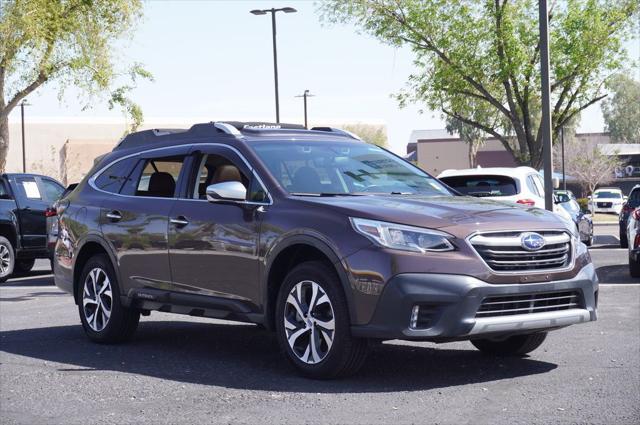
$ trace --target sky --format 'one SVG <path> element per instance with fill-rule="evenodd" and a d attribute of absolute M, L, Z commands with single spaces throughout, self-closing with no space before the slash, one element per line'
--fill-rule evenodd
<path fill-rule="evenodd" d="M 130 95 L 140 105 L 147 119 L 197 118 L 201 120 L 254 120 L 275 121 L 271 24 L 270 15 L 256 16 L 249 13 L 251 9 L 290 6 L 297 8 L 297 13 L 277 15 L 278 58 L 280 91 L 280 113 L 282 122 L 303 123 L 303 100 L 295 97 L 307 89 L 316 96 L 309 99 L 309 125 L 332 123 L 361 122 L 387 125 L 390 148 L 396 152 L 404 154 L 411 130 L 444 128 L 439 112 L 421 112 L 418 104 L 401 110 L 391 95 L 402 89 L 413 69 L 413 56 L 409 49 L 388 47 L 368 35 L 359 34 L 352 25 L 330 25 L 321 23 L 313 1 L 164 1 L 156 0 L 145 2 L 144 17 L 131 40 L 125 42 L 118 52 L 117 61 L 123 65 L 140 61 L 154 76 L 155 82 L 142 82 Z M 81 117 L 85 119 L 123 116 L 119 110 L 109 111 L 106 102 L 98 102 L 92 109 L 83 111 L 77 101 L 78 94 L 70 88 L 60 102 L 56 86 L 45 86 L 30 96 L 27 117 Z M 580 131 L 603 131 L 603 119 L 598 105 L 583 112 Z M 632 57 L 640 58 L 640 43 L 637 39 L 628 45 Z M 10 119 L 16 120 L 20 113 L 15 109 Z"/>

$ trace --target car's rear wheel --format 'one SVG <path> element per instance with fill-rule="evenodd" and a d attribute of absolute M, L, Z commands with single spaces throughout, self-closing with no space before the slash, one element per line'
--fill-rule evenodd
<path fill-rule="evenodd" d="M 104 343 L 113 343 L 122 342 L 130 339 L 137 328 L 140 315 L 139 311 L 124 307 L 120 300 L 120 291 L 114 271 L 110 261 L 106 255 L 96 255 L 87 262 L 83 269 L 78 287 L 78 304 L 81 321 L 86 334 L 92 341 Z"/>
<path fill-rule="evenodd" d="M 629 269 L 631 277 L 638 278 L 640 277 L 640 261 L 636 260 L 633 259 L 631 255 L 629 257 Z"/>
<path fill-rule="evenodd" d="M 19 273 L 26 273 L 30 271 L 31 271 L 34 266 L 35 262 L 35 259 L 21 259 L 16 261 L 14 269 L 14 272 Z"/>
<path fill-rule="evenodd" d="M 15 264 L 15 253 L 13 247 L 8 239 L 0 235 L 0 283 L 4 282 L 10 277 L 14 270 Z"/>
<path fill-rule="evenodd" d="M 357 372 L 364 362 L 368 349 L 368 340 L 355 338 L 351 335 L 349 313 L 345 297 L 337 275 L 331 268 L 320 262 L 306 262 L 295 267 L 287 276 L 279 292 L 276 313 L 276 327 L 279 344 L 289 360 L 300 373 L 308 377 L 319 379 L 326 379 L 346 376 Z"/>
<path fill-rule="evenodd" d="M 515 335 L 502 340 L 490 339 L 476 339 L 470 341 L 478 349 L 484 353 L 492 355 L 503 356 L 522 356 L 538 348 L 546 340 L 547 332 L 538 332 L 538 333 L 523 335 Z"/>

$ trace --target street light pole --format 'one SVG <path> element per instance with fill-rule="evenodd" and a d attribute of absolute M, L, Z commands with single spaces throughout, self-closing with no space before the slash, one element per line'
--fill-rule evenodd
<path fill-rule="evenodd" d="M 566 191 L 566 184 L 565 163 L 565 155 L 564 134 L 564 127 L 565 126 L 561 127 L 561 140 L 562 160 L 562 166 L 563 186 L 563 190 Z"/>
<path fill-rule="evenodd" d="M 309 93 L 309 90 L 305 90 L 303 94 L 294 96 L 298 98 L 302 97 L 303 98 L 304 108 L 304 125 L 308 130 L 308 126 L 307 105 L 307 98 L 310 97 L 314 97 L 314 95 Z"/>
<path fill-rule="evenodd" d="M 274 75 L 275 97 L 276 123 L 280 123 L 279 102 L 279 92 L 278 69 L 277 63 L 276 22 L 276 12 L 293 13 L 297 12 L 296 8 L 288 7 L 276 9 L 276 8 L 257 10 L 251 10 L 250 13 L 256 15 L 264 15 L 271 12 L 272 30 L 273 58 L 274 64 Z"/>
<path fill-rule="evenodd" d="M 25 129 L 24 108 L 25 106 L 29 106 L 26 100 L 24 98 L 20 104 L 21 110 L 21 122 L 22 144 L 22 169 L 23 173 L 26 173 L 26 159 L 25 136 Z"/>
<path fill-rule="evenodd" d="M 543 150 L 545 198 L 545 209 L 553 212 L 553 178 L 552 155 L 551 126 L 550 103 L 549 61 L 548 24 L 548 19 L 547 0 L 539 0 L 539 26 L 540 48 L 541 86 L 542 113 L 540 131 L 542 132 Z"/>

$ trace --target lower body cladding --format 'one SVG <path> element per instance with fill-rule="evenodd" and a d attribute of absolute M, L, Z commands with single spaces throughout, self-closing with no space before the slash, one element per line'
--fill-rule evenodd
<path fill-rule="evenodd" d="M 400 274 L 391 279 L 385 287 L 371 321 L 366 325 L 352 326 L 353 336 L 381 339 L 397 339 L 440 342 L 480 338 L 502 338 L 514 335 L 546 331 L 597 319 L 597 302 L 598 282 L 593 265 L 588 263 L 573 279 L 531 284 L 490 284 L 470 276 L 442 274 Z"/>

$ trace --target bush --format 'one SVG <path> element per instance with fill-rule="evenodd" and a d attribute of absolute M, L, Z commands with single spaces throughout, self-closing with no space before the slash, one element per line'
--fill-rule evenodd
<path fill-rule="evenodd" d="M 577 201 L 579 205 L 582 210 L 587 210 L 588 208 L 588 199 L 586 198 L 578 198 Z"/>

